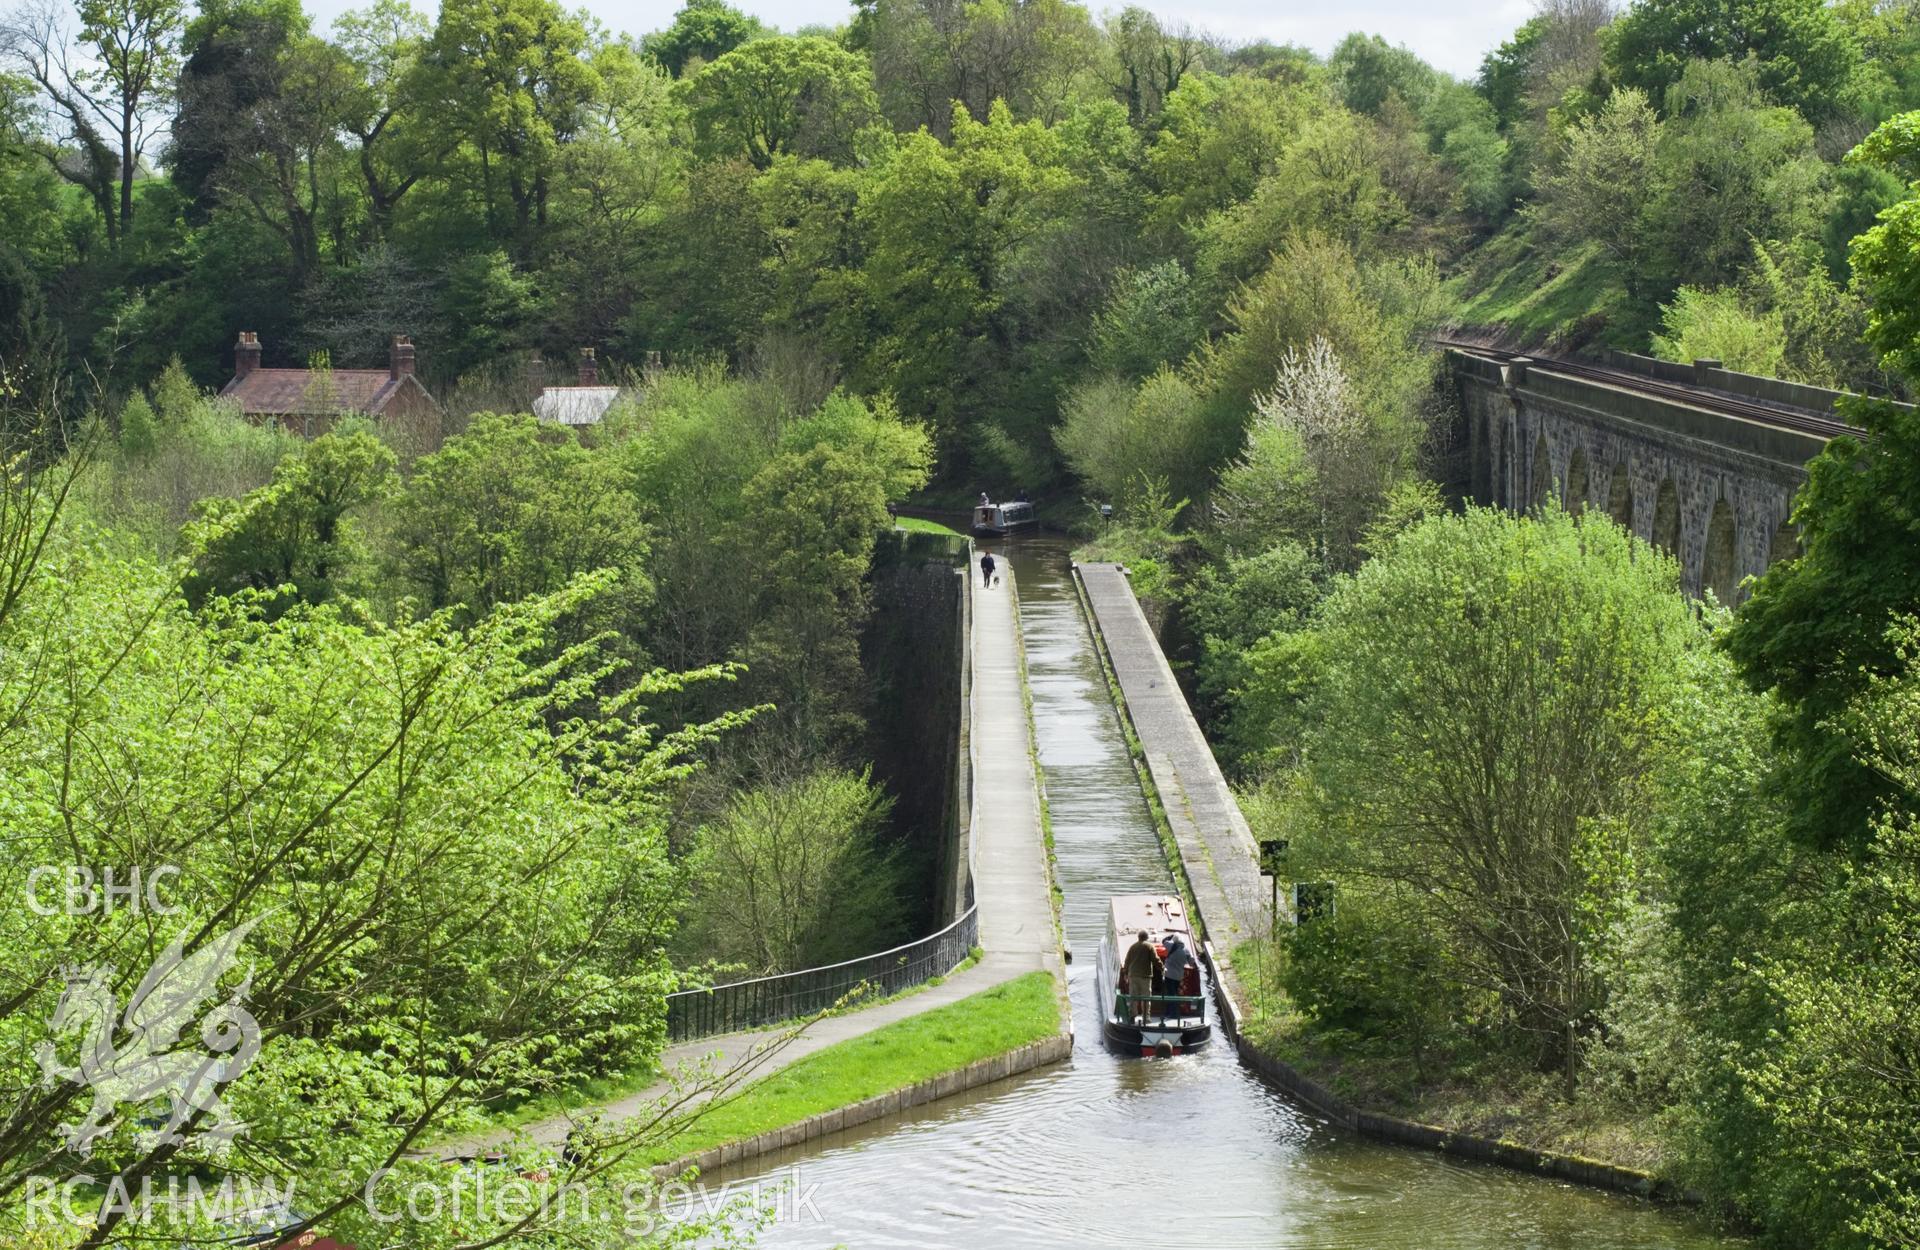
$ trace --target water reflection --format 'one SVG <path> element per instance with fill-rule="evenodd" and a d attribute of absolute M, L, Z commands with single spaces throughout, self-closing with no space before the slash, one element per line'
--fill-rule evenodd
<path fill-rule="evenodd" d="M 1077 1034 L 1073 1061 L 709 1177 L 716 1183 L 796 1174 L 812 1205 L 763 1232 L 761 1244 L 779 1247 L 1044 1247 L 1171 1243 L 1199 1247 L 1285 1247 L 1450 1250 L 1702 1250 L 1734 1244 L 1662 1208 L 1426 1153 L 1391 1148 L 1332 1131 L 1245 1072 L 1223 1044 L 1168 1062 L 1111 1055 L 1100 1042 L 1091 968 L 1110 894 L 1165 888 L 1169 880 L 1071 584 L 1064 543 L 1035 539 L 1001 545 L 1018 578 L 1039 752 L 1052 814 L 1068 937 L 1082 963 L 1069 970 Z"/>

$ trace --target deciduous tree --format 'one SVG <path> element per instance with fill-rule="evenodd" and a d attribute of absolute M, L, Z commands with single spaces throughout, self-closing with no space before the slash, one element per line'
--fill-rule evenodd
<path fill-rule="evenodd" d="M 1485 509 L 1428 519 L 1405 532 L 1331 595 L 1320 612 L 1302 777 L 1290 825 L 1303 871 L 1335 871 L 1354 889 L 1378 893 L 1444 943 L 1460 986 L 1496 996 L 1507 1019 L 1531 1036 L 1542 1061 L 1558 1067 L 1604 998 L 1593 960 L 1610 918 L 1631 885 L 1624 873 L 1645 817 L 1641 779 L 1654 756 L 1653 725 L 1672 697 L 1679 656 L 1699 639 L 1670 561 L 1604 519 L 1579 520 L 1555 509 L 1523 519 Z"/>
<path fill-rule="evenodd" d="M 684 94 L 701 149 L 722 158 L 742 156 L 763 171 L 781 154 L 841 161 L 851 160 L 855 135 L 879 116 L 869 71 L 862 59 L 817 36 L 778 37 L 755 40 L 716 59 L 686 82 Z"/>

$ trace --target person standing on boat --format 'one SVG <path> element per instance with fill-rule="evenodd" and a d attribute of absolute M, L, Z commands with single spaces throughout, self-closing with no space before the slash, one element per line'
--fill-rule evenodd
<path fill-rule="evenodd" d="M 1164 997 L 1176 997 L 1181 995 L 1186 971 L 1192 961 L 1192 955 L 1177 932 L 1167 936 L 1160 993 Z M 1166 1007 L 1163 1003 L 1163 1015 Z"/>
<path fill-rule="evenodd" d="M 983 576 L 983 586 L 991 586 L 993 580 L 996 564 L 994 557 L 990 551 L 983 553 L 980 559 L 980 565 Z"/>
<path fill-rule="evenodd" d="M 1122 963 L 1131 1002 L 1132 1013 L 1136 1020 L 1144 1021 L 1149 1016 L 1149 997 L 1156 987 L 1162 966 L 1160 957 L 1145 930 L 1138 932 L 1135 944 L 1128 949 Z"/>

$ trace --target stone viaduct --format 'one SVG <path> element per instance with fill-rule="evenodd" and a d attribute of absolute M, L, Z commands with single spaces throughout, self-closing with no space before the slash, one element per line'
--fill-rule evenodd
<path fill-rule="evenodd" d="M 1829 437 L 1715 409 L 1715 399 L 1760 400 L 1784 413 L 1830 419 L 1837 393 L 1725 371 L 1709 360 L 1690 367 L 1616 354 L 1609 361 L 1613 376 L 1573 371 L 1575 366 L 1449 347 L 1446 355 L 1464 429 L 1456 447 L 1466 455 L 1456 474 L 1471 499 L 1520 511 L 1556 495 L 1570 510 L 1598 507 L 1640 536 L 1677 555 L 1686 589 L 1695 595 L 1709 588 L 1728 605 L 1744 596 L 1743 582 L 1798 548 L 1790 517 L 1794 495 L 1806 477 L 1805 466 Z M 1636 376 L 1667 387 L 1657 394 L 1635 389 Z M 1699 388 L 1693 398 L 1674 393 L 1673 383 Z"/>

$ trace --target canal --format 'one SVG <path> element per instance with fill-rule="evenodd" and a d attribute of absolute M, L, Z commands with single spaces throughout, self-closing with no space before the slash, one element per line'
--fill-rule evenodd
<path fill-rule="evenodd" d="M 1029 664 L 1038 751 L 1051 811 L 1068 939 L 1079 962 L 1069 968 L 1077 1040 L 1072 1061 L 713 1175 L 708 1183 L 792 1180 L 811 1200 L 763 1231 L 758 1244 L 777 1247 L 1034 1247 L 1178 1244 L 1182 1246 L 1394 1250 L 1703 1250 L 1740 1244 L 1661 1207 L 1423 1152 L 1394 1148 L 1331 1129 L 1247 1073 L 1224 1044 L 1169 1062 L 1114 1056 L 1101 1044 L 1092 969 L 1109 894 L 1170 889 L 1169 876 L 1071 582 L 1065 543 L 1042 537 L 1010 545 Z"/>

